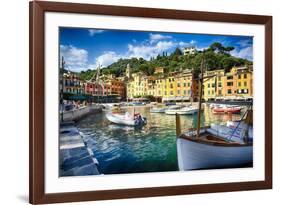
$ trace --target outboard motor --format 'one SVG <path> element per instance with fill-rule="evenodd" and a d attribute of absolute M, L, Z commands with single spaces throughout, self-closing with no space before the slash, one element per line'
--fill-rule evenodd
<path fill-rule="evenodd" d="M 142 117 L 142 120 L 144 124 L 147 124 L 147 118 L 146 117 Z"/>

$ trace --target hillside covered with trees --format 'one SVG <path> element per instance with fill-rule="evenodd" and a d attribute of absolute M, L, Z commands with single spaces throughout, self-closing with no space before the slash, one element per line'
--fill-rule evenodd
<path fill-rule="evenodd" d="M 113 74 L 118 77 L 124 75 L 127 65 L 130 64 L 133 73 L 141 71 L 148 75 L 153 75 L 155 67 L 164 67 L 166 73 L 183 69 L 192 69 L 195 73 L 199 72 L 201 62 L 203 55 L 203 51 L 197 51 L 193 54 L 183 55 L 182 49 L 176 48 L 174 52 L 169 55 L 165 52 L 149 60 L 146 60 L 142 58 L 120 59 L 116 62 L 106 67 L 101 69 L 101 74 Z M 234 47 L 225 47 L 220 43 L 216 42 L 211 44 L 208 49 L 204 50 L 204 54 L 207 67 L 207 70 L 223 69 L 228 72 L 233 66 L 250 65 L 253 63 L 247 59 L 239 58 L 235 57 L 230 54 Z M 97 71 L 93 70 L 88 70 L 79 73 L 79 77 L 84 80 L 89 80 L 93 75 Z"/>

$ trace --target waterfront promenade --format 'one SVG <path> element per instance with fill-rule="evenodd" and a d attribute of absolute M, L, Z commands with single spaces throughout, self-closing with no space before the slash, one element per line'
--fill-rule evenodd
<path fill-rule="evenodd" d="M 59 148 L 60 156 L 60 176 L 75 176 L 92 175 L 96 175 L 100 174 L 98 167 L 98 162 L 95 157 L 93 153 L 87 146 L 87 145 L 80 134 L 78 130 L 75 126 L 74 122 L 69 122 L 61 124 L 60 133 L 59 145 L 60 149 Z"/>
<path fill-rule="evenodd" d="M 94 154 L 87 144 L 87 139 L 80 134 L 76 126 L 74 121 L 81 119 L 89 114 L 98 113 L 102 111 L 101 106 L 86 106 L 70 111 L 64 112 L 64 121 L 60 123 L 59 145 L 60 167 L 60 177 L 65 176 L 78 176 L 93 175 L 97 175 L 101 174 L 98 167 L 98 162 L 94 155 Z"/>

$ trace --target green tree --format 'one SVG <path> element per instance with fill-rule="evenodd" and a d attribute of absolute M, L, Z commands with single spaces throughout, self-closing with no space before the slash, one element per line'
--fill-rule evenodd
<path fill-rule="evenodd" d="M 221 53 L 225 50 L 222 48 L 224 48 L 221 43 L 217 42 L 213 42 L 215 43 L 211 44 L 209 48 L 210 48 L 210 50 L 220 53 Z"/>
<path fill-rule="evenodd" d="M 182 50 L 177 47 L 173 53 L 172 52 L 172 56 L 178 56 L 183 55 L 182 51 L 180 51 Z"/>
<path fill-rule="evenodd" d="M 223 58 L 221 62 L 222 64 L 223 70 L 224 68 L 226 72 L 229 72 L 232 67 L 239 65 L 239 63 L 237 59 L 233 57 L 227 57 L 227 56 Z"/>

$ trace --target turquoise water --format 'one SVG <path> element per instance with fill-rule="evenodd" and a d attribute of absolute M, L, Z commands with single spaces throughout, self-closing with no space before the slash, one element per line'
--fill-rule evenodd
<path fill-rule="evenodd" d="M 77 125 L 79 130 L 84 134 L 90 137 L 91 141 L 88 145 L 93 151 L 98 161 L 102 173 L 107 174 L 132 173 L 154 172 L 169 171 L 178 171 L 176 143 L 176 133 L 175 116 L 162 113 L 149 113 L 149 107 L 135 107 L 135 112 L 140 113 L 147 118 L 148 124 L 140 128 L 136 128 L 128 126 L 118 125 L 110 123 L 106 118 L 104 113 L 93 114 L 80 121 Z M 207 106 L 202 113 L 201 125 L 207 125 L 213 122 L 221 123 L 229 120 L 229 116 L 225 115 L 213 115 Z M 197 123 L 197 114 L 193 115 L 181 115 L 181 125 L 182 129 L 196 127 Z M 232 120 L 240 119 L 240 115 L 233 115 Z M 133 112 L 133 107 L 126 108 L 129 112 Z"/>

